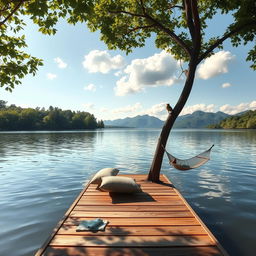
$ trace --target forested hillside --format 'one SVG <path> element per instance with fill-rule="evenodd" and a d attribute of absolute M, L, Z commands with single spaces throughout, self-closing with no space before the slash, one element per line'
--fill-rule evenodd
<path fill-rule="evenodd" d="M 112 126 L 123 127 L 142 128 L 160 128 L 163 126 L 164 122 L 161 120 L 155 117 L 147 115 L 138 115 L 140 116 L 132 117 L 133 118 L 128 117 L 123 119 L 118 119 L 110 121 L 111 120 L 104 121 L 105 125 Z"/>
<path fill-rule="evenodd" d="M 104 128 L 104 124 L 102 120 L 97 122 L 95 116 L 87 112 L 74 111 L 68 110 L 62 110 L 62 109 L 50 106 L 48 110 L 46 110 L 43 108 L 24 108 L 18 107 L 14 105 L 6 106 L 7 102 L 0 100 L 0 130 L 3 131 L 31 130 L 60 130 L 83 129 L 87 129 Z"/>
<path fill-rule="evenodd" d="M 210 128 L 215 128 L 234 129 L 241 129 L 245 128 L 250 129 L 256 129 L 256 110 L 253 111 L 251 110 L 243 114 L 229 117 L 221 121 L 220 123 L 207 126 Z"/>
<path fill-rule="evenodd" d="M 206 128 L 208 125 L 218 123 L 229 116 L 228 114 L 221 112 L 220 111 L 215 113 L 199 111 L 196 111 L 191 114 L 189 114 L 181 116 L 178 117 L 177 120 L 174 125 L 174 128 Z"/>
<path fill-rule="evenodd" d="M 181 116 L 178 117 L 174 125 L 174 128 L 206 128 L 208 125 L 218 123 L 222 120 L 228 117 L 229 115 L 222 112 L 212 113 L 205 112 L 201 111 L 195 111 L 194 113 Z M 164 125 L 164 121 L 161 120 L 155 117 L 147 115 L 142 115 L 144 116 L 137 116 L 132 118 L 128 118 L 112 120 L 112 121 L 108 120 L 104 121 L 105 125 L 110 126 L 126 127 L 143 128 L 160 128 Z"/>

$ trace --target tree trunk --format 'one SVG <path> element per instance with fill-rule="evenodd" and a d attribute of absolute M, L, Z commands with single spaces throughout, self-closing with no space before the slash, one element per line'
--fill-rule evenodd
<path fill-rule="evenodd" d="M 195 73 L 197 65 L 197 63 L 196 58 L 194 58 L 190 61 L 189 66 L 189 68 L 186 81 L 183 90 L 177 103 L 173 109 L 173 111 L 169 114 L 160 134 L 154 156 L 148 176 L 148 180 L 155 182 L 160 182 L 159 178 L 164 154 L 164 150 L 171 130 L 176 119 L 182 110 L 190 94 L 194 81 Z"/>

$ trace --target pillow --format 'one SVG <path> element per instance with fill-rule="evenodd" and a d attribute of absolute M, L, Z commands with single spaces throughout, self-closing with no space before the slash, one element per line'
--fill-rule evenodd
<path fill-rule="evenodd" d="M 119 170 L 115 168 L 105 168 L 103 169 L 102 169 L 95 174 L 91 181 L 91 184 L 100 184 L 101 182 L 101 178 L 107 176 L 114 176 L 118 174 Z"/>
<path fill-rule="evenodd" d="M 134 179 L 127 177 L 122 177 L 118 176 L 112 177 L 114 176 L 107 176 L 109 177 L 104 177 L 102 178 L 102 182 L 99 188 L 103 191 L 111 192 L 128 193 L 141 192 L 141 190 L 140 186 L 136 183 Z"/>

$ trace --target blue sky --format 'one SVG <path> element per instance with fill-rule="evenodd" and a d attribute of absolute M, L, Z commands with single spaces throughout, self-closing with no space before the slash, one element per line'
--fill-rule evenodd
<path fill-rule="evenodd" d="M 44 60 L 44 66 L 40 68 L 36 76 L 28 76 L 22 81 L 22 85 L 16 87 L 12 93 L 0 89 L 1 99 L 21 107 L 43 107 L 48 108 L 50 105 L 64 109 L 87 111 L 94 114 L 96 118 L 105 120 L 136 116 L 136 115 L 149 114 L 165 120 L 166 115 L 165 104 L 175 105 L 178 99 L 184 83 L 184 75 L 180 76 L 181 72 L 180 64 L 164 51 L 155 48 L 153 39 L 148 40 L 145 47 L 136 49 L 127 56 L 124 52 L 108 50 L 104 43 L 99 40 L 99 33 L 90 33 L 85 24 L 69 25 L 62 21 L 57 25 L 58 33 L 54 36 L 48 36 L 40 34 L 37 27 L 30 23 L 24 31 L 28 46 L 27 52 Z M 182 113 L 183 114 L 191 113 L 197 110 L 212 112 L 222 111 L 230 114 L 234 114 L 249 109 L 256 109 L 256 73 L 250 69 L 250 63 L 245 61 L 249 46 L 243 46 L 233 49 L 227 40 L 222 51 L 218 51 L 199 66 L 191 95 Z M 213 35 L 219 33 L 230 18 L 223 16 L 212 23 L 207 33 Z"/>

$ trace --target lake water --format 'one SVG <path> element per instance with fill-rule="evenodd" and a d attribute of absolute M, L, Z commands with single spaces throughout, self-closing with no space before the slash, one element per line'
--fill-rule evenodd
<path fill-rule="evenodd" d="M 99 169 L 107 167 L 118 167 L 122 173 L 148 173 L 160 130 L 156 129 L 107 129 L 94 131 L 74 132 L 20 132 L 0 133 L 0 256 L 29 256 L 34 254 L 47 238 L 58 221 L 64 214 L 90 177 Z M 179 190 L 228 252 L 233 256 L 256 256 L 256 130 L 173 130 L 167 146 L 168 151 L 180 158 L 189 158 L 205 150 L 214 143 L 210 161 L 200 168 L 186 172 L 180 172 L 170 167 L 165 156 L 161 172 L 166 174 Z"/>

